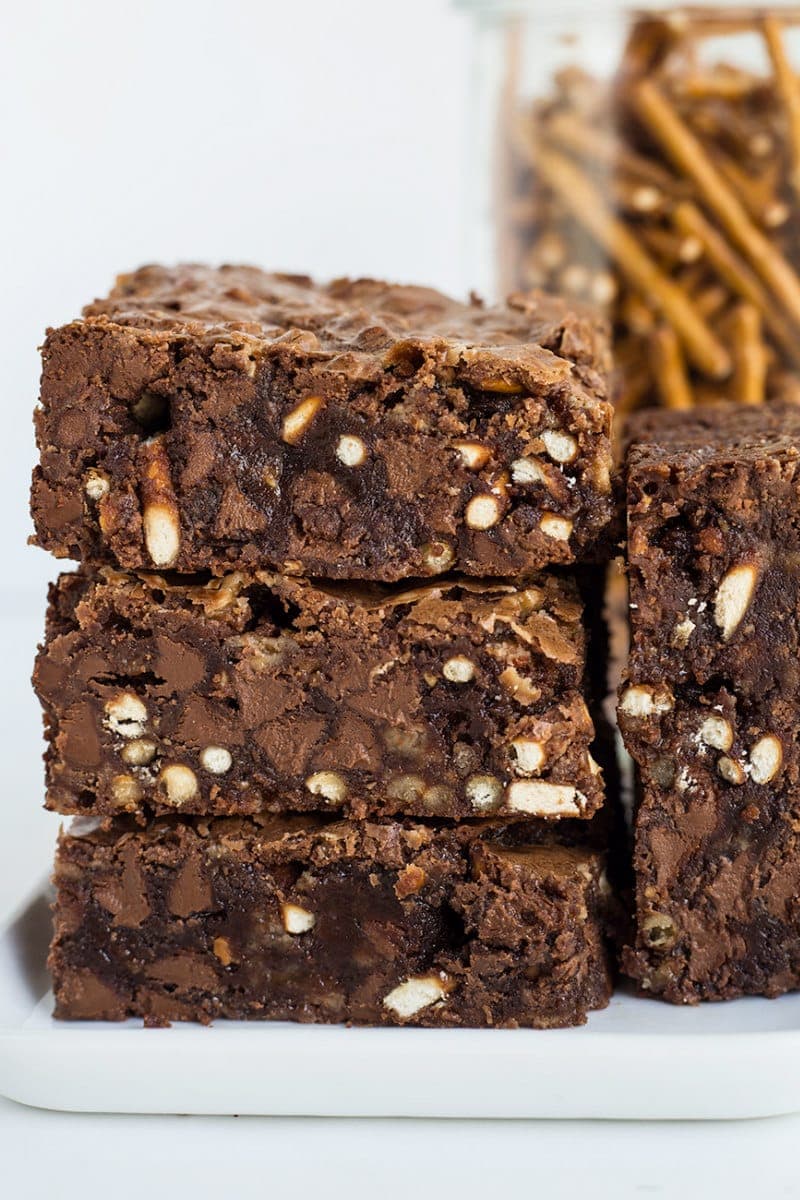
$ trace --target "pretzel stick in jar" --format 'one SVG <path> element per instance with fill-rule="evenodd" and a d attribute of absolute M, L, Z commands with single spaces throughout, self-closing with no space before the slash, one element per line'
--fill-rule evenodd
<path fill-rule="evenodd" d="M 780 198 L 777 178 L 759 179 L 752 176 L 727 156 L 719 154 L 716 158 L 717 166 L 733 190 L 741 199 L 743 204 L 757 223 L 766 229 L 777 229 L 786 224 L 792 214 L 788 204 Z"/>
<path fill-rule="evenodd" d="M 637 182 L 618 172 L 608 182 L 607 186 L 617 212 L 635 217 L 657 217 L 665 214 L 669 208 L 669 202 L 665 194 L 653 184 Z"/>
<path fill-rule="evenodd" d="M 538 167 L 542 179 L 558 196 L 563 204 L 606 250 L 634 290 L 645 296 L 678 333 L 689 357 L 698 369 L 712 378 L 724 378 L 729 374 L 732 364 L 727 350 L 702 319 L 686 294 L 664 274 L 627 226 L 611 212 L 601 192 L 571 160 L 556 152 L 542 147 L 539 154 Z"/>
<path fill-rule="evenodd" d="M 767 368 L 767 356 L 762 334 L 762 319 L 759 310 L 749 303 L 740 303 L 732 310 L 727 322 L 734 363 L 734 370 L 731 382 L 732 398 L 744 405 L 762 405 L 765 399 Z"/>
<path fill-rule="evenodd" d="M 691 198 L 692 188 L 672 174 L 668 169 L 627 146 L 611 132 L 594 127 L 571 111 L 559 111 L 548 115 L 542 120 L 543 134 L 557 149 L 569 151 L 587 164 L 591 163 L 616 172 L 622 171 L 643 182 L 651 184 L 665 194 L 680 198 Z M 528 148 L 530 165 L 535 168 L 537 140 L 533 136 Z"/>
<path fill-rule="evenodd" d="M 635 86 L 633 93 L 634 106 L 644 123 L 672 161 L 693 180 L 704 202 L 768 286 L 783 303 L 792 322 L 800 327 L 800 279 L 773 244 L 753 223 L 738 199 L 714 165 L 700 142 L 689 129 L 656 84 L 646 79 Z"/>
<path fill-rule="evenodd" d="M 749 7 L 735 6 L 720 8 L 690 6 L 664 13 L 661 19 L 674 36 L 698 38 L 725 36 L 750 33 L 756 28 L 763 13 L 763 8 L 756 6 Z M 786 25 L 800 25 L 800 5 L 790 5 L 780 9 L 782 23 Z"/>
<path fill-rule="evenodd" d="M 720 69 L 713 72 L 698 72 L 677 78 L 673 84 L 674 91 L 683 99 L 698 101 L 713 99 L 732 100 L 740 100 L 763 88 L 765 82 L 762 78 L 745 72 L 732 69 Z"/>
<path fill-rule="evenodd" d="M 646 248 L 664 265 L 670 269 L 678 265 L 687 265 L 695 263 L 702 257 L 703 251 L 702 243 L 694 236 L 683 236 L 669 229 L 643 226 L 640 231 L 640 236 Z"/>
<path fill-rule="evenodd" d="M 753 305 L 761 312 L 765 323 L 786 354 L 800 367 L 800 338 L 791 328 L 774 304 L 758 278 L 729 245 L 717 229 L 711 225 L 696 206 L 688 203 L 682 203 L 675 210 L 673 217 L 676 227 L 686 236 L 696 237 L 702 244 L 706 258 L 722 281 L 739 296 Z"/>
<path fill-rule="evenodd" d="M 790 181 L 795 192 L 800 196 L 800 85 L 787 55 L 782 35 L 781 25 L 774 15 L 769 14 L 764 17 L 763 26 L 764 36 L 774 71 L 776 88 L 786 111 L 792 167 L 790 174 Z"/>
<path fill-rule="evenodd" d="M 670 18 L 671 14 L 656 12 L 650 14 L 640 14 L 633 25 L 624 50 L 620 71 L 621 78 L 632 79 L 648 75 L 659 70 L 672 51 L 676 43 L 685 35 L 682 29 L 674 28 Z"/>
<path fill-rule="evenodd" d="M 694 405 L 694 399 L 679 339 L 671 326 L 665 325 L 656 328 L 651 335 L 650 344 L 653 360 L 655 381 L 664 407 L 679 410 L 690 410 Z"/>

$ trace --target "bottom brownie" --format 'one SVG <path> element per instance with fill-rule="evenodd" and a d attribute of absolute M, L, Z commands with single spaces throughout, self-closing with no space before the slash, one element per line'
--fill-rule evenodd
<path fill-rule="evenodd" d="M 135 1015 L 150 1023 L 231 1018 L 437 1026 L 557 1027 L 584 1023 L 588 1011 L 607 1005 L 611 987 L 607 937 L 611 901 L 601 852 L 551 841 L 531 842 L 532 834 L 459 828 L 435 829 L 414 824 L 330 821 L 304 816 L 200 820 L 161 819 L 142 829 L 123 820 L 102 826 L 81 819 L 61 836 L 56 864 L 55 936 L 50 957 L 58 1018 L 119 1020 Z"/>

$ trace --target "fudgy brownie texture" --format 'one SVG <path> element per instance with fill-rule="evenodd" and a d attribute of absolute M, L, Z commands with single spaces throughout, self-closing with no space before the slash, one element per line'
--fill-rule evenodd
<path fill-rule="evenodd" d="M 672 414 L 649 414 L 631 425 L 626 467 L 629 570 L 632 642 L 629 675 L 638 685 L 704 683 L 720 678 L 729 682 L 734 693 L 778 690 L 796 696 L 800 682 L 800 408 L 785 405 L 756 411 L 732 406 L 690 413 L 679 423 Z"/>
<path fill-rule="evenodd" d="M 602 555 L 613 510 L 610 439 L 611 407 L 607 401 L 608 337 L 598 319 L 538 294 L 514 295 L 503 308 L 463 305 L 431 290 L 362 280 L 315 286 L 308 278 L 266 274 L 253 267 L 148 267 L 120 279 L 110 297 L 87 307 L 83 318 L 47 334 L 37 427 L 41 461 L 33 479 L 32 506 L 38 544 L 60 556 L 142 570 L 171 568 L 181 571 L 276 568 L 288 574 L 390 581 L 457 570 L 471 575 L 507 576 Z"/>
<path fill-rule="evenodd" d="M 626 969 L 649 991 L 676 1002 L 727 998 L 746 993 L 775 994 L 800 985 L 800 872 L 797 837 L 800 830 L 798 734 L 800 727 L 800 534 L 800 412 L 792 407 L 759 412 L 731 408 L 697 412 L 679 424 L 673 416 L 646 415 L 633 431 L 626 463 L 632 650 L 620 693 L 619 716 L 622 735 L 638 769 L 640 794 L 635 819 L 636 937 L 625 958 Z"/>
<path fill-rule="evenodd" d="M 335 822 L 299 816 L 291 818 L 220 818 L 208 822 L 161 819 L 142 830 L 120 818 L 110 831 L 82 821 L 61 837 L 56 866 L 56 934 L 50 957 L 58 1017 L 112 1019 L 138 1016 L 153 1024 L 220 1017 L 437 1026 L 563 1026 L 584 1023 L 587 1012 L 609 1002 L 610 972 L 605 943 L 611 903 L 600 854 L 573 846 L 516 843 L 507 832 L 471 841 L 461 832 L 393 823 Z"/>
<path fill-rule="evenodd" d="M 800 761 L 796 740 L 797 700 L 775 700 L 772 713 L 721 688 L 717 692 L 675 701 L 674 709 L 625 724 L 625 740 L 639 767 L 639 794 L 635 822 L 636 934 L 623 956 L 623 968 L 648 993 L 676 1003 L 726 999 L 746 994 L 776 995 L 800 987 Z"/>
<path fill-rule="evenodd" d="M 337 810 L 353 817 L 401 813 L 427 817 L 589 817 L 603 804 L 603 774 L 589 751 L 596 732 L 587 704 L 586 637 L 575 583 L 550 575 L 519 585 L 451 580 L 403 591 L 376 586 L 313 583 L 263 572 L 229 575 L 206 583 L 177 576 L 129 575 L 107 568 L 63 576 L 52 589 L 45 644 L 36 663 L 35 682 L 47 718 L 47 806 L 65 814 L 173 813 L 230 815 L 263 811 Z"/>

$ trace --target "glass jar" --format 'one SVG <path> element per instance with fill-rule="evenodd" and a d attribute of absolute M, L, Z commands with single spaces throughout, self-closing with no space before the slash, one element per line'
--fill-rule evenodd
<path fill-rule="evenodd" d="M 460 0 L 474 18 L 475 55 L 469 225 L 471 274 L 490 295 L 537 287 L 600 307 L 613 322 L 616 368 L 615 398 L 621 409 L 656 404 L 685 409 L 701 402 L 757 403 L 787 397 L 800 402 L 800 80 L 800 5 L 676 7 L 602 0 Z"/>

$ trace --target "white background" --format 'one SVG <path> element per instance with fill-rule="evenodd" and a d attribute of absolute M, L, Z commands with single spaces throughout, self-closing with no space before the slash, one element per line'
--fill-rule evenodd
<path fill-rule="evenodd" d="M 4 585 L 0 594 L 0 627 L 7 657 L 6 684 L 0 702 L 8 706 L 15 733 L 3 726 L 14 775 L 8 782 L 6 835 L 0 839 L 0 907 L 14 900 L 19 877 L 41 871 L 49 856 L 57 820 L 40 813 L 39 715 L 27 680 L 48 581 L 57 573 L 57 562 L 27 544 L 29 476 L 34 457 L 31 415 L 38 388 L 38 348 L 45 329 L 73 318 L 87 300 L 106 293 L 116 274 L 148 261 L 247 262 L 319 275 L 370 274 L 464 290 L 460 235 L 463 105 L 467 91 L 468 21 L 444 0 L 238 0 L 30 0 L 17 4 L 0 2 L 0 121 L 2 128 L 0 328 L 3 334 L 0 529 Z M 10 618 L 21 612 L 33 622 L 21 633 Z"/>
<path fill-rule="evenodd" d="M 45 328 L 76 316 L 82 303 L 108 289 L 116 272 L 155 260 L 247 261 L 325 276 L 370 273 L 464 291 L 470 281 L 461 250 L 462 181 L 475 146 L 464 115 L 469 89 L 469 24 L 444 0 L 75 0 L 10 2 L 0 5 L 0 240 L 3 409 L 0 482 L 2 685 L 0 689 L 4 817 L 0 839 L 0 917 L 47 871 L 58 820 L 41 812 L 39 716 L 27 683 L 48 581 L 57 569 L 41 552 L 26 547 L 28 475 L 34 457 L 30 416 L 37 390 L 37 348 Z M 550 1197 L 709 1196 L 795 1195 L 800 1118 L 731 1126 L 681 1126 L 289 1121 L 169 1118 L 81 1117 L 33 1112 L 0 1101 L 0 1194 L 11 1198 L 192 1195 L 467 1196 L 531 1193 Z"/>

